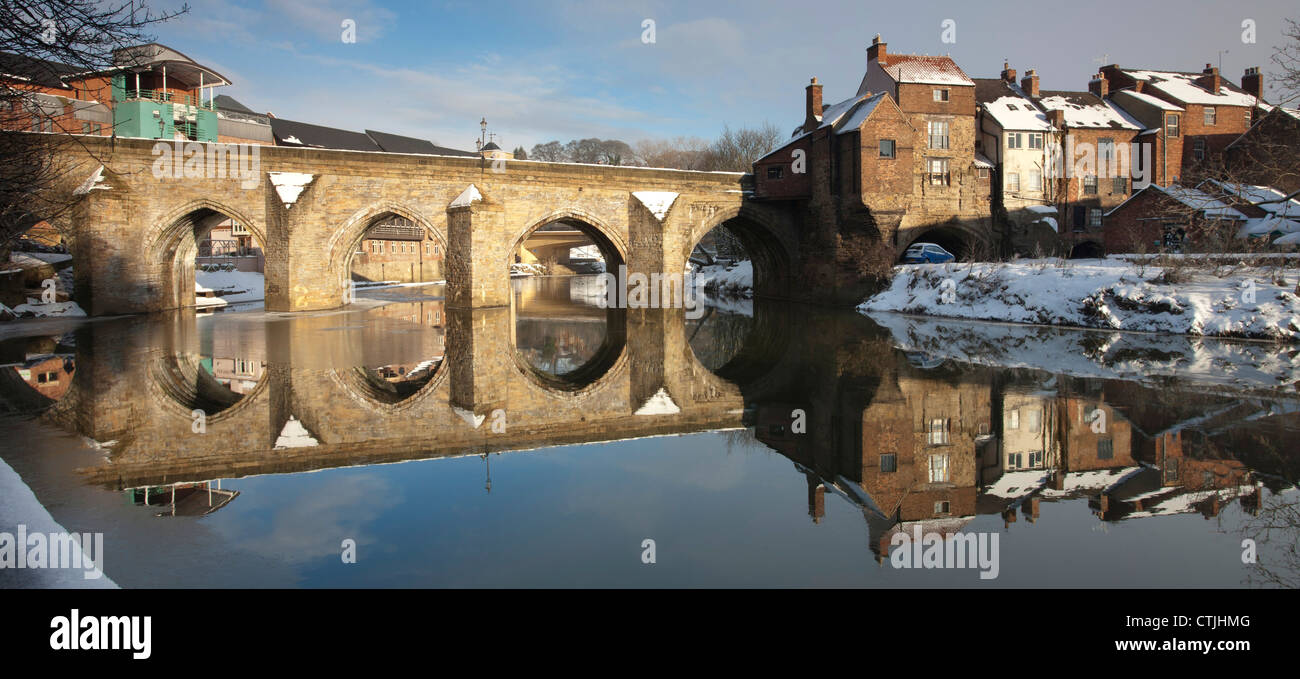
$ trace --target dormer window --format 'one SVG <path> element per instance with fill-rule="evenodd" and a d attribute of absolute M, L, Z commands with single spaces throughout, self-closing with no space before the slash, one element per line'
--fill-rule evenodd
<path fill-rule="evenodd" d="M 950 91 L 947 89 L 933 89 L 933 100 L 936 102 L 949 102 Z"/>

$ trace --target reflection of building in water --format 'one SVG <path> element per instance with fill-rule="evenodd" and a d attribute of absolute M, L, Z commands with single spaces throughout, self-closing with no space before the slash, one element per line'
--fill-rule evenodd
<path fill-rule="evenodd" d="M 400 321 L 433 328 L 432 345 L 430 354 L 419 361 L 388 364 L 373 369 L 378 376 L 391 383 L 406 382 L 423 383 L 436 371 L 444 358 L 446 337 L 445 299 L 420 302 L 388 305 L 368 312 L 371 316 Z"/>
<path fill-rule="evenodd" d="M 246 395 L 254 389 L 262 378 L 265 368 L 264 361 L 241 358 L 219 357 L 203 357 L 202 362 L 203 366 L 216 381 L 237 394 Z"/>
<path fill-rule="evenodd" d="M 71 385 L 75 369 L 75 362 L 71 356 L 55 356 L 30 359 L 20 367 L 14 367 L 21 379 L 43 396 L 52 400 L 60 400 Z"/>
<path fill-rule="evenodd" d="M 154 515 L 161 517 L 192 516 L 202 516 L 210 514 L 224 507 L 240 495 L 239 491 L 225 490 L 221 488 L 221 480 L 196 483 L 184 483 L 162 486 L 131 488 L 125 491 L 128 500 L 136 505 L 162 508 Z"/>

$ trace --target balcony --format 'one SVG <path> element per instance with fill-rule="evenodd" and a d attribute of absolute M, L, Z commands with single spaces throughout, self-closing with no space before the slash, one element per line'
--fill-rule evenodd
<path fill-rule="evenodd" d="M 143 100 L 164 103 L 176 104 L 209 110 L 215 110 L 214 105 L 188 94 L 147 89 L 125 89 L 122 101 L 138 101 Z"/>

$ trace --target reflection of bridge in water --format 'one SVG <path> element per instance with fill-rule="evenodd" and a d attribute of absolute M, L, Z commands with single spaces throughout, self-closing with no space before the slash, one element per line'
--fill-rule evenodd
<path fill-rule="evenodd" d="M 76 335 L 75 380 L 41 418 L 99 441 L 115 441 L 105 465 L 82 470 L 89 482 L 114 489 L 197 483 L 207 480 L 748 427 L 761 442 L 789 458 L 808 481 L 808 515 L 821 521 L 829 491 L 863 511 L 877 555 L 887 553 L 890 535 L 902 530 L 948 535 L 983 513 L 1036 522 L 1040 503 L 1082 498 L 1101 520 L 1120 520 L 1192 512 L 1213 516 L 1234 500 L 1253 511 L 1260 506 L 1262 472 L 1295 479 L 1298 462 L 1282 450 L 1286 437 L 1262 437 L 1242 423 L 1276 416 L 1294 424 L 1296 408 L 1264 408 L 1256 400 L 1151 389 L 1132 383 L 930 361 L 895 349 L 891 336 L 862 315 L 759 305 L 752 320 L 728 317 L 710 325 L 686 321 L 681 310 L 602 310 L 607 327 L 601 350 L 582 369 L 557 380 L 520 360 L 514 307 L 446 312 L 445 357 L 427 381 L 408 393 L 377 390 L 359 367 L 414 362 L 441 348 L 442 336 L 417 323 L 381 322 L 366 313 L 330 313 L 289 318 L 235 315 L 219 319 L 220 346 L 240 347 L 241 356 L 266 363 L 262 379 L 242 397 L 227 390 L 198 363 L 204 336 L 191 313 L 150 324 L 108 321 L 84 325 Z M 202 434 L 195 430 L 195 408 L 207 413 Z M 1107 426 L 1094 427 L 1099 412 Z"/>

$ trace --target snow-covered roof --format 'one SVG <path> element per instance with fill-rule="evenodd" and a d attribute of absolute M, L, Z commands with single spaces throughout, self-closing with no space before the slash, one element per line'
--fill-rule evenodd
<path fill-rule="evenodd" d="M 872 96 L 861 98 L 851 108 L 851 113 L 844 117 L 842 125 L 837 126 L 837 135 L 857 130 L 866 120 L 887 95 L 883 91 Z M 824 117 L 822 127 L 828 125 Z"/>
<path fill-rule="evenodd" d="M 1147 82 L 1146 87 L 1152 88 L 1186 104 L 1248 106 L 1254 106 L 1257 99 L 1221 77 L 1219 92 L 1212 92 L 1195 82 L 1205 74 L 1161 71 L 1121 69 L 1121 72 L 1136 80 Z"/>
<path fill-rule="evenodd" d="M 1254 204 L 1261 209 L 1273 215 L 1296 218 L 1300 218 L 1300 199 L 1294 198 L 1283 201 L 1287 194 L 1279 190 L 1268 186 L 1252 185 L 1228 182 L 1214 179 L 1208 179 L 1197 188 L 1208 186 L 1213 190 L 1224 195 L 1237 197 Z"/>
<path fill-rule="evenodd" d="M 1300 222 L 1275 215 L 1271 215 L 1259 218 L 1249 218 L 1239 230 L 1236 237 L 1241 238 L 1264 236 L 1274 234 L 1280 234 L 1287 235 L 1300 233 Z"/>
<path fill-rule="evenodd" d="M 864 99 L 868 98 L 868 95 L 861 95 L 852 97 L 836 104 L 824 108 L 821 117 L 822 124 L 819 127 L 825 127 L 834 125 L 838 120 L 851 110 L 856 103 Z"/>
<path fill-rule="evenodd" d="M 1152 106 L 1165 111 L 1184 111 L 1184 108 L 1146 93 L 1130 89 L 1125 89 L 1115 92 L 1112 96 L 1122 94 L 1135 100 Z"/>
<path fill-rule="evenodd" d="M 1066 126 L 1074 128 L 1090 128 L 1142 130 L 1146 127 L 1120 108 L 1090 93 L 1084 92 L 1044 92 L 1037 102 L 1045 111 L 1059 110 L 1063 112 Z"/>
<path fill-rule="evenodd" d="M 1227 219 L 1246 221 L 1246 216 L 1234 208 L 1204 192 L 1197 189 L 1175 185 L 1163 187 L 1153 183 L 1136 192 L 1119 205 L 1104 214 L 1108 217 L 1117 212 L 1140 195 L 1149 190 L 1156 190 L 1192 209 L 1202 211 L 1208 216 L 1212 216 Z"/>
<path fill-rule="evenodd" d="M 975 86 L 973 82 L 950 57 L 943 56 L 910 55 L 888 54 L 885 63 L 876 62 L 895 82 L 904 83 Z"/>
<path fill-rule="evenodd" d="M 1027 98 L 1012 96 L 1003 96 L 993 101 L 982 103 L 983 107 L 994 120 L 1005 130 L 1049 131 L 1052 129 L 1046 115 Z"/>
<path fill-rule="evenodd" d="M 976 152 L 974 156 L 974 164 L 976 167 L 992 169 L 994 167 L 994 163 L 984 155 L 978 152 Z"/>

